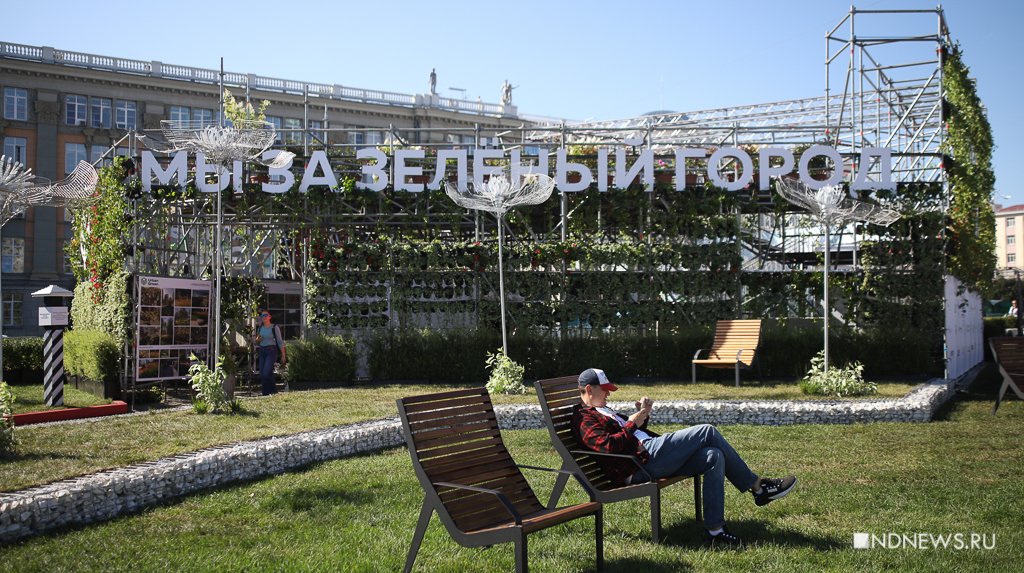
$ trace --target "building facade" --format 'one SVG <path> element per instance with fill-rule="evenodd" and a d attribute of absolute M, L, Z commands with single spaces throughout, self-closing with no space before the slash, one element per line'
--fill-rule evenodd
<path fill-rule="evenodd" d="M 485 147 L 479 133 L 523 126 L 527 122 L 510 102 L 495 104 L 440 97 L 437 93 L 408 94 L 288 80 L 161 63 L 87 54 L 50 48 L 0 42 L 0 88 L 3 98 L 0 132 L 4 155 L 27 165 L 37 176 L 60 180 L 82 159 L 101 167 L 116 155 L 136 155 L 131 133 L 159 134 L 160 120 L 218 121 L 221 83 L 237 97 L 255 103 L 268 99 L 267 119 L 280 131 L 277 145 L 294 148 L 312 144 L 378 145 L 397 140 L 410 145 L 472 144 Z M 51 283 L 72 290 L 75 282 L 63 247 L 71 236 L 70 214 L 62 208 L 41 207 L 30 210 L 2 227 L 2 294 L 4 333 L 11 336 L 38 334 L 36 302 L 28 294 Z"/>
<path fill-rule="evenodd" d="M 1024 249 L 1022 245 L 1024 229 L 1024 203 L 999 209 L 995 212 L 996 228 L 996 245 L 997 269 L 1000 274 L 1006 277 L 1013 277 L 1015 272 L 1024 268 Z"/>

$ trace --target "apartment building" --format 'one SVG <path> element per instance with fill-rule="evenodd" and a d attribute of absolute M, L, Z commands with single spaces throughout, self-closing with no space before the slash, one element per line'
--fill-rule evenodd
<path fill-rule="evenodd" d="M 1024 238 L 1024 204 L 1019 204 L 999 209 L 995 212 L 996 228 L 996 253 L 997 259 L 996 266 L 999 273 L 1006 277 L 1013 277 L 1015 272 L 1024 269 L 1024 249 L 1022 245 Z"/>

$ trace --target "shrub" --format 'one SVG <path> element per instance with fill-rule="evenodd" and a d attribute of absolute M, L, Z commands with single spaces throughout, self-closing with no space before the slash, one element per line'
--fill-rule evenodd
<path fill-rule="evenodd" d="M 0 454 L 7 454 L 13 452 L 16 445 L 16 439 L 14 433 L 14 425 L 13 408 L 15 399 L 6 382 L 0 381 Z"/>
<path fill-rule="evenodd" d="M 289 381 L 308 381 L 349 383 L 355 377 L 355 340 L 339 336 L 313 336 L 302 340 L 289 342 L 287 346 L 287 369 L 285 375 Z"/>
<path fill-rule="evenodd" d="M 80 281 L 75 288 L 75 297 L 71 306 L 71 319 L 74 329 L 90 330 L 103 332 L 112 336 L 119 347 L 123 347 L 131 335 L 130 318 L 131 303 L 129 292 L 130 274 L 125 271 L 118 271 L 107 277 L 106 282 L 97 284 L 87 281 Z"/>
<path fill-rule="evenodd" d="M 853 362 L 843 367 L 832 366 L 826 371 L 824 367 L 824 351 L 817 354 L 811 361 L 811 367 L 806 377 L 800 381 L 800 388 L 806 394 L 815 394 L 840 397 L 849 396 L 869 395 L 877 393 L 877 385 L 873 382 L 864 382 L 863 377 L 863 365 L 858 362 Z"/>
<path fill-rule="evenodd" d="M 65 369 L 69 374 L 81 376 L 91 380 L 109 382 L 117 382 L 121 369 L 121 347 L 113 336 L 104 332 L 77 328 L 66 333 L 64 338 L 65 344 Z"/>
<path fill-rule="evenodd" d="M 26 374 L 36 373 L 41 376 L 43 365 L 43 337 L 17 337 L 3 339 L 3 378 L 11 384 L 24 383 L 37 383 L 39 380 L 23 380 Z"/>
<path fill-rule="evenodd" d="M 500 348 L 494 353 L 488 353 L 486 363 L 491 369 L 490 377 L 485 385 L 489 393 L 518 394 L 525 394 L 527 389 L 523 383 L 524 367 L 513 361 Z"/>
<path fill-rule="evenodd" d="M 590 367 L 602 368 L 614 379 L 634 377 L 661 379 L 689 379 L 692 358 L 696 349 L 710 347 L 713 337 L 711 324 L 651 334 L 626 332 L 550 333 L 523 329 L 508 337 L 509 357 L 524 367 L 526 381 L 578 373 Z M 401 329 L 377 334 L 368 344 L 370 374 L 376 380 L 415 380 L 480 383 L 488 379 L 486 360 L 489 352 L 501 343 L 498 329 L 460 330 L 429 330 Z M 830 352 L 838 363 L 860 360 L 870 376 L 913 375 L 941 373 L 941 331 L 873 328 L 861 331 L 838 327 L 830 331 Z M 766 376 L 799 378 L 807 372 L 815 355 L 823 348 L 820 321 L 782 320 L 764 323 L 759 354 L 762 370 Z"/>
<path fill-rule="evenodd" d="M 196 394 L 193 404 L 194 411 L 198 414 L 204 414 L 210 411 L 215 413 L 224 410 L 227 406 L 233 411 L 235 407 L 229 404 L 224 388 L 224 383 L 226 376 L 223 366 L 224 356 L 218 357 L 216 369 L 211 371 L 206 363 L 198 359 L 194 354 L 190 354 L 189 381 Z"/>
<path fill-rule="evenodd" d="M 376 335 L 369 342 L 369 365 L 372 376 L 379 380 L 426 380 L 482 383 L 488 376 L 485 363 L 488 350 L 500 344 L 500 333 L 481 330 L 457 330 L 445 331 L 422 329 L 401 329 L 387 331 Z M 510 354 L 517 354 L 510 349 Z"/>

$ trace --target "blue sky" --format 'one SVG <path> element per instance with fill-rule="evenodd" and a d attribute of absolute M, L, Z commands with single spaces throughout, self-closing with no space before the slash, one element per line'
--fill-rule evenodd
<path fill-rule="evenodd" d="M 440 94 L 497 103 L 504 79 L 517 86 L 512 99 L 522 113 L 578 119 L 615 119 L 663 109 L 686 111 L 812 97 L 824 94 L 824 36 L 850 9 L 851 0 L 756 1 L 752 0 L 591 2 L 518 0 L 514 2 L 401 1 L 367 2 L 332 1 L 158 2 L 116 0 L 92 3 L 45 1 L 5 3 L 1 36 L 4 41 L 216 69 L 222 56 L 229 71 L 408 93 L 425 93 L 431 68 L 436 68 Z M 1024 202 L 1024 188 L 1011 169 L 1022 152 L 1024 59 L 1010 51 L 1024 21 L 1024 1 L 950 0 L 942 4 L 953 39 L 959 41 L 989 114 L 995 135 L 996 201 L 1006 205 Z M 860 9 L 936 8 L 935 1 L 907 0 L 897 1 L 852 2 Z M 879 22 L 916 31 L 932 32 L 934 17 L 893 16 Z"/>

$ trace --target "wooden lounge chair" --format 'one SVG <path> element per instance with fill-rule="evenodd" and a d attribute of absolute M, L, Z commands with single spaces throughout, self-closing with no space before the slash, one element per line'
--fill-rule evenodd
<path fill-rule="evenodd" d="M 1024 393 L 1021 389 L 1024 384 L 1024 337 L 1009 336 L 1011 337 L 993 337 L 989 339 L 990 347 L 1003 379 L 1002 384 L 998 392 L 992 412 L 994 416 L 1001 403 L 1003 397 L 1008 389 L 1012 389 L 1019 399 L 1024 400 Z"/>
<path fill-rule="evenodd" d="M 695 515 L 698 522 L 702 521 L 701 488 L 701 475 L 666 478 L 646 483 L 619 487 L 613 484 L 595 461 L 600 456 L 631 458 L 642 472 L 642 466 L 638 458 L 630 455 L 608 454 L 591 451 L 578 443 L 571 427 L 571 419 L 574 405 L 581 402 L 576 375 L 557 378 L 537 381 L 535 386 L 553 446 L 563 460 L 562 468 L 585 480 L 599 502 L 607 503 L 644 497 L 650 497 L 652 538 L 655 543 L 660 543 L 661 510 L 661 490 L 670 485 L 692 477 L 694 481 L 694 493 Z M 557 479 L 547 507 L 555 507 L 568 480 L 568 476 L 562 473 Z"/>
<path fill-rule="evenodd" d="M 414 470 L 425 493 L 424 500 L 404 570 L 410 572 L 432 515 L 434 511 L 455 541 L 464 546 L 475 547 L 511 542 L 515 544 L 516 572 L 527 572 L 527 534 L 585 516 L 595 516 L 596 559 L 597 569 L 603 569 L 603 529 L 602 504 L 596 501 L 587 484 L 581 480 L 581 484 L 590 496 L 591 501 L 561 508 L 544 508 L 522 473 L 521 468 L 554 472 L 567 476 L 568 472 L 516 464 L 504 445 L 490 398 L 484 387 L 403 398 L 396 401 Z"/>
<path fill-rule="evenodd" d="M 761 319 L 752 320 L 721 320 L 716 323 L 715 336 L 711 349 L 699 349 L 694 355 L 692 362 L 692 381 L 696 384 L 696 369 L 698 365 L 708 368 L 724 369 L 735 368 L 735 386 L 740 386 L 740 369 L 748 369 L 757 361 L 759 381 L 761 377 L 758 349 L 760 342 L 760 335 Z M 700 359 L 701 352 L 706 352 L 705 358 Z"/>

